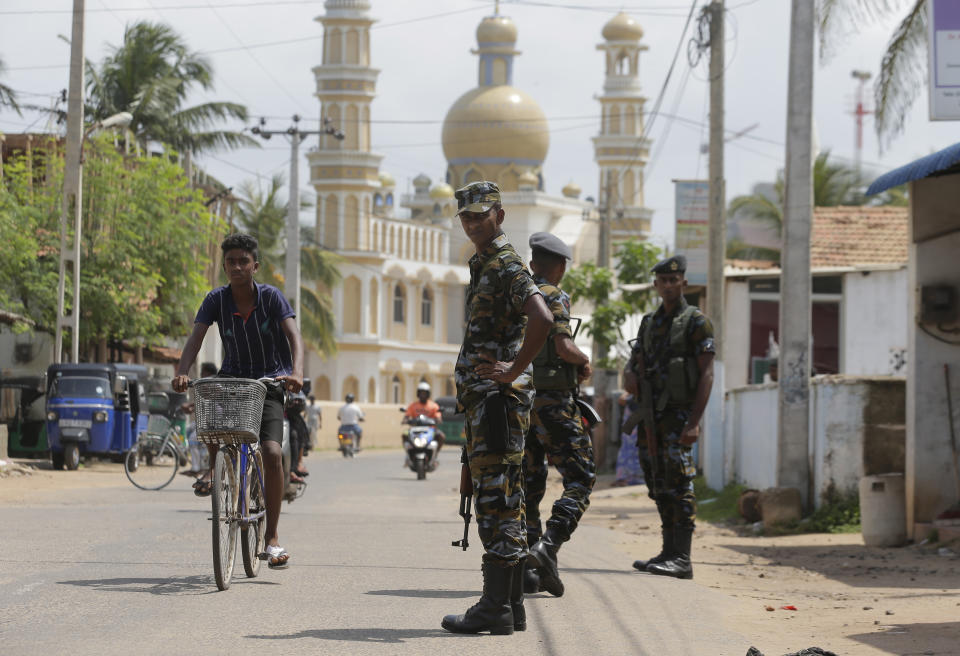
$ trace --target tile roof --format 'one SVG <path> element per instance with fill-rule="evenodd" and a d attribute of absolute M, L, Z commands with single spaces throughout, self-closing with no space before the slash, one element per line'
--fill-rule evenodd
<path fill-rule="evenodd" d="M 838 206 L 840 207 L 815 207 L 811 238 L 811 268 L 834 267 L 860 267 L 872 265 L 906 264 L 908 259 L 908 246 L 909 210 L 905 207 Z"/>

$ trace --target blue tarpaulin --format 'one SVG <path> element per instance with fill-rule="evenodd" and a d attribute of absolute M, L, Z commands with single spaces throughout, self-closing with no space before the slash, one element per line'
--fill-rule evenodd
<path fill-rule="evenodd" d="M 948 147 L 938 152 L 919 159 L 885 174 L 876 179 L 869 187 L 866 192 L 867 195 L 873 195 L 908 182 L 926 178 L 933 174 L 947 169 L 960 162 L 960 143 Z"/>

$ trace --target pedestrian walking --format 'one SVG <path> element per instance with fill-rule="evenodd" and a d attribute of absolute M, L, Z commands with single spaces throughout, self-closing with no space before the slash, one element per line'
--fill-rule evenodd
<path fill-rule="evenodd" d="M 546 342 L 533 361 L 533 379 L 536 393 L 524 455 L 524 487 L 529 558 L 525 572 L 525 592 L 545 591 L 555 596 L 562 596 L 564 587 L 559 575 L 557 552 L 563 543 L 569 540 L 589 504 L 589 497 L 597 478 L 591 439 L 586 431 L 576 399 L 578 385 L 592 374 L 588 356 L 575 345 L 570 324 L 570 297 L 558 286 L 565 273 L 567 261 L 573 259 L 570 247 L 555 236 L 544 231 L 532 234 L 529 241 L 532 252 L 531 268 L 534 280 L 552 314 L 553 322 Z M 554 503 L 544 532 L 541 522 L 539 506 L 545 494 L 548 462 L 561 474 L 564 492 Z"/>
<path fill-rule="evenodd" d="M 505 216 L 498 185 L 484 181 L 469 184 L 455 192 L 462 228 L 477 250 L 469 262 L 470 275 L 465 336 L 455 368 L 459 412 L 465 412 L 466 443 L 462 458 L 472 482 L 478 531 L 485 552 L 482 559 L 483 591 L 480 600 L 462 615 L 446 615 L 440 625 L 450 632 L 508 634 L 527 628 L 523 606 L 522 571 L 526 546 L 522 476 L 522 456 L 534 393 L 530 364 L 545 340 L 553 319 L 537 286 L 501 228 Z"/>
<path fill-rule="evenodd" d="M 615 469 L 615 479 L 611 487 L 618 487 L 639 485 L 644 483 L 640 464 L 637 440 L 637 429 L 635 425 L 630 432 L 620 432 L 620 445 L 618 452 Z M 633 395 L 624 392 L 617 401 L 623 410 L 621 427 L 628 416 L 637 411 L 639 407 Z"/>
<path fill-rule="evenodd" d="M 684 579 L 692 579 L 691 542 L 695 526 L 694 465 L 691 447 L 699 437 L 699 425 L 710 394 L 713 377 L 714 338 L 711 322 L 697 307 L 689 305 L 684 298 L 686 261 L 682 254 L 658 262 L 653 268 L 654 286 L 662 302 L 657 310 L 643 318 L 625 372 L 625 388 L 639 398 L 640 409 L 626 421 L 624 431 L 642 417 L 643 427 L 638 430 L 640 458 L 650 497 L 655 501 L 661 520 L 662 546 L 661 553 L 647 561 L 637 560 L 632 564 L 637 570 Z"/>
<path fill-rule="evenodd" d="M 310 436 L 310 440 L 309 444 L 311 449 L 317 447 L 319 436 L 319 431 L 322 425 L 322 411 L 319 405 L 316 405 L 314 394 L 308 397 L 309 402 L 306 410 L 308 431 Z"/>

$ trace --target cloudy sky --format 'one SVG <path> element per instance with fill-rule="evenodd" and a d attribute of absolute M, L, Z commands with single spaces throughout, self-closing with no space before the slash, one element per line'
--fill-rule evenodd
<path fill-rule="evenodd" d="M 196 95 L 191 101 L 227 100 L 245 103 L 254 117 L 268 116 L 268 127 L 284 130 L 295 112 L 305 118 L 304 127 L 316 128 L 319 111 L 311 68 L 321 62 L 322 26 L 313 19 L 324 11 L 321 0 L 86 0 L 86 56 L 97 62 L 121 41 L 124 24 L 141 19 L 172 25 L 194 50 L 207 53 L 215 68 L 216 89 Z M 571 179 L 582 185 L 585 195 L 597 196 L 597 172 L 590 139 L 599 131 L 597 96 L 603 85 L 602 53 L 596 50 L 603 24 L 622 8 L 636 18 L 643 28 L 648 49 L 641 57 L 641 77 L 649 108 L 659 94 L 691 6 L 683 0 L 630 1 L 618 6 L 606 0 L 540 0 L 501 3 L 501 13 L 512 17 L 520 30 L 514 84 L 534 96 L 550 121 L 551 142 L 545 165 L 546 191 L 556 194 Z M 420 171 L 437 180 L 446 170 L 440 139 L 443 118 L 455 99 L 476 85 L 475 30 L 482 17 L 493 13 L 493 2 L 469 0 L 372 0 L 371 15 L 378 20 L 372 33 L 372 65 L 381 70 L 373 113 L 373 150 L 385 155 L 382 169 L 392 173 L 403 191 Z M 733 133 L 754 126 L 747 136 L 731 140 L 726 151 L 727 197 L 749 192 L 755 183 L 772 180 L 784 162 L 790 0 L 727 0 L 726 122 Z M 645 187 L 647 205 L 654 210 L 653 237 L 659 242 L 673 242 L 673 179 L 706 177 L 708 160 L 699 151 L 708 134 L 706 60 L 691 70 L 685 54 L 692 31 L 683 41 L 681 55 L 663 100 L 662 115 L 655 119 L 650 134 L 654 144 Z M 4 82 L 19 92 L 21 101 L 48 106 L 68 81 L 69 47 L 57 35 L 70 35 L 70 0 L 4 0 L 0 5 L 0 56 L 8 67 Z M 876 73 L 896 16 L 844 36 L 832 58 L 815 72 L 815 115 L 820 147 L 851 163 L 854 150 L 854 68 Z M 869 117 L 864 131 L 864 166 L 881 173 L 960 140 L 960 125 L 929 121 L 926 94 L 916 101 L 903 133 L 881 154 Z M 260 148 L 201 156 L 200 164 L 228 185 L 289 170 L 289 147 L 277 137 Z M 0 131 L 43 130 L 47 118 L 37 112 L 18 116 L 5 109 L 0 112 Z M 305 195 L 310 195 L 305 157 L 299 178 Z"/>

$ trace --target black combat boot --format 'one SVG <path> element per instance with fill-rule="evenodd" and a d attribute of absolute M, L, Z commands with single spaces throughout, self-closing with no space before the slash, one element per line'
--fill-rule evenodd
<path fill-rule="evenodd" d="M 524 593 L 529 594 L 534 594 L 540 591 L 540 578 L 534 566 L 531 564 L 525 566 L 523 570 L 522 580 Z"/>
<path fill-rule="evenodd" d="M 691 546 L 693 531 L 693 527 L 674 527 L 674 545 L 675 555 L 666 561 L 648 566 L 646 570 L 652 574 L 672 577 L 682 579 L 693 579 L 692 565 L 690 560 Z"/>
<path fill-rule="evenodd" d="M 513 569 L 511 584 L 510 604 L 513 616 L 513 627 L 515 631 L 526 631 L 526 618 L 524 606 L 524 574 L 526 570 L 526 557 L 520 559 L 518 563 Z"/>
<path fill-rule="evenodd" d="M 515 567 L 503 567 L 491 562 L 483 562 L 482 569 L 484 582 L 482 595 L 479 601 L 462 615 L 448 615 L 443 618 L 441 627 L 451 632 L 473 634 L 488 631 L 493 635 L 511 635 L 514 631 L 514 621 L 511 605 L 512 577 Z"/>
<path fill-rule="evenodd" d="M 637 560 L 633 562 L 633 567 L 640 571 L 647 571 L 647 566 L 649 565 L 661 563 L 673 557 L 674 553 L 674 540 L 672 528 L 662 527 L 662 547 L 659 554 L 647 560 Z"/>
<path fill-rule="evenodd" d="M 564 586 L 559 576 L 557 560 L 557 552 L 564 541 L 559 531 L 549 525 L 541 539 L 529 548 L 529 561 L 537 567 L 540 580 L 540 589 L 558 597 L 562 596 L 564 592 Z"/>

